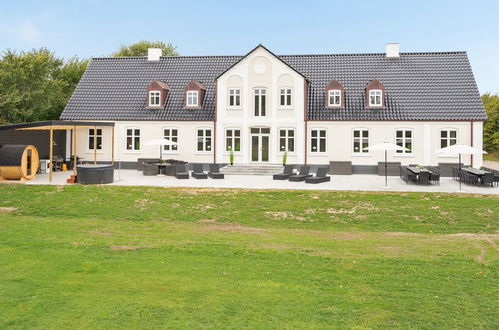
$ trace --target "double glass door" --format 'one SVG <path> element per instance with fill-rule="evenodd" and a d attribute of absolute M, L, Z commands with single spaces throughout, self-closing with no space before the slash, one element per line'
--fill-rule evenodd
<path fill-rule="evenodd" d="M 250 133 L 251 131 L 251 162 L 269 162 L 269 150 L 270 132 L 270 128 L 251 128 Z"/>

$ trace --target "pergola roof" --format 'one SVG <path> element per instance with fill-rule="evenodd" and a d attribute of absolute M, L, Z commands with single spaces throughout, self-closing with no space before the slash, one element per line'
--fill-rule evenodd
<path fill-rule="evenodd" d="M 0 130 L 51 130 L 49 129 L 58 130 L 62 130 L 73 129 L 75 126 L 79 128 L 84 127 L 107 126 L 115 126 L 114 122 L 102 122 L 80 121 L 74 121 L 52 120 L 48 120 L 50 121 L 45 121 L 5 125 L 0 126 Z"/>

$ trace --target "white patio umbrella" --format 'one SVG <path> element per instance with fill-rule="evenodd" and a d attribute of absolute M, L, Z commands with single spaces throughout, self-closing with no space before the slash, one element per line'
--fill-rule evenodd
<path fill-rule="evenodd" d="M 160 147 L 160 160 L 162 160 L 162 147 L 166 145 L 172 146 L 177 145 L 178 145 L 177 143 L 172 141 L 168 139 L 162 138 L 158 138 L 144 143 L 145 146 L 151 146 L 155 145 Z"/>
<path fill-rule="evenodd" d="M 436 150 L 435 153 L 446 155 L 458 155 L 459 157 L 458 165 L 459 167 L 459 172 L 460 174 L 461 166 L 461 155 L 485 154 L 487 154 L 487 152 L 467 145 L 460 144 L 457 144 L 450 146 Z M 461 190 L 461 177 L 459 174 L 459 190 Z"/>
<path fill-rule="evenodd" d="M 380 150 L 384 151 L 385 159 L 385 187 L 388 187 L 387 182 L 387 151 L 395 151 L 402 150 L 400 151 L 408 150 L 405 148 L 392 143 L 387 142 L 383 142 L 362 149 L 365 150 L 370 150 L 368 151 L 376 150 Z"/>

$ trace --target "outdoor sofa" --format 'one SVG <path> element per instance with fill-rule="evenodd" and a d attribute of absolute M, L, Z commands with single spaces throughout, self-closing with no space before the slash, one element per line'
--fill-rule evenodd
<path fill-rule="evenodd" d="M 189 174 L 187 170 L 186 169 L 186 165 L 182 163 L 178 163 L 174 165 L 175 173 L 174 171 L 174 176 L 178 179 L 189 179 Z"/>

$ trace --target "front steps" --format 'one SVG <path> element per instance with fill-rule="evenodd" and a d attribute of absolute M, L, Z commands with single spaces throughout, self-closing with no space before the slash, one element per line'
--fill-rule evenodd
<path fill-rule="evenodd" d="M 279 164 L 238 164 L 230 165 L 220 168 L 220 172 L 228 175 L 258 175 L 267 176 L 279 173 L 282 173 L 284 167 Z"/>

